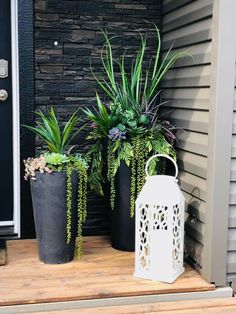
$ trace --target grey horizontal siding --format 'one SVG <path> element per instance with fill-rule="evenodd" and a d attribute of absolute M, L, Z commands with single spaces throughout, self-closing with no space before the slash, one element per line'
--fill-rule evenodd
<path fill-rule="evenodd" d="M 183 191 L 186 203 L 186 212 L 194 219 L 196 219 L 203 223 L 205 222 L 206 212 L 206 203 L 200 199 L 196 196 Z"/>
<path fill-rule="evenodd" d="M 230 185 L 230 190 L 229 201 L 230 205 L 236 205 L 236 182 L 232 181 Z"/>
<path fill-rule="evenodd" d="M 180 171 L 179 174 L 179 179 L 180 185 L 182 190 L 190 194 L 195 196 L 204 201 L 206 200 L 206 180 L 195 175 L 189 173 L 185 171 Z"/>
<path fill-rule="evenodd" d="M 176 126 L 183 129 L 178 132 L 177 136 L 178 140 L 176 144 L 178 159 L 178 164 L 180 169 L 179 178 L 179 182 L 185 197 L 186 201 L 185 242 L 185 249 L 190 261 L 196 268 L 200 270 L 202 266 L 202 254 L 204 246 L 205 228 L 207 184 L 206 185 L 207 169 L 208 139 L 209 110 L 211 70 L 212 30 L 212 0 L 182 1 L 164 0 L 163 7 L 164 12 L 163 21 L 163 58 L 174 42 L 173 52 L 187 50 L 193 57 L 185 57 L 179 60 L 167 74 L 162 85 L 163 91 L 163 97 L 166 102 L 165 108 L 169 118 Z"/>
<path fill-rule="evenodd" d="M 228 262 L 227 265 L 227 271 L 229 277 L 231 273 L 236 273 L 236 252 L 228 252 L 227 257 Z M 235 276 L 236 278 L 236 275 L 234 275 Z"/>
<path fill-rule="evenodd" d="M 184 171 L 186 171 L 192 174 L 194 174 L 204 179 L 206 179 L 206 175 L 207 159 L 206 157 L 194 154 L 194 153 L 183 151 L 179 151 L 178 154 L 179 167 Z"/>
<path fill-rule="evenodd" d="M 210 66 L 206 65 L 200 65 L 202 66 L 198 66 L 183 68 L 179 68 L 171 70 L 166 74 L 165 79 L 162 85 L 164 87 L 173 88 L 194 87 L 209 87 L 210 85 L 210 75 L 211 73 Z M 194 62 L 193 60 L 192 63 Z"/>
<path fill-rule="evenodd" d="M 230 205 L 229 208 L 229 214 L 228 227 L 231 228 L 236 228 L 236 205 Z"/>
<path fill-rule="evenodd" d="M 203 246 L 204 242 L 205 224 L 201 223 L 199 220 L 194 218 L 190 215 L 189 214 L 187 218 L 185 221 L 185 230 L 186 234 L 190 236 L 196 241 L 202 244 Z"/>
<path fill-rule="evenodd" d="M 185 108 L 197 110 L 208 110 L 209 108 L 209 89 L 207 88 L 185 88 L 177 89 L 173 87 L 169 89 L 165 89 L 163 92 L 163 96 L 167 101 L 168 99 L 168 107 L 181 108 Z"/>
<path fill-rule="evenodd" d="M 163 13 L 167 13 L 171 11 L 177 10 L 180 7 L 191 2 L 193 0 L 177 0 L 179 1 L 173 0 L 164 0 L 163 3 Z"/>
<path fill-rule="evenodd" d="M 197 132 L 198 132 L 200 129 L 202 133 L 208 133 L 208 127 L 209 115 L 208 111 L 204 112 L 202 111 L 182 109 L 177 109 L 171 113 L 169 117 L 170 117 L 176 127 L 183 128 L 186 130 Z"/>
<path fill-rule="evenodd" d="M 175 11 L 165 15 L 165 22 L 163 26 L 163 32 L 165 32 L 173 30 L 178 27 L 178 28 L 197 21 L 212 15 L 212 0 L 201 0 L 199 1 L 190 3 L 189 5 L 185 7 L 185 10 L 181 7 L 175 10 Z M 174 3 L 178 2 L 180 1 L 174 1 L 176 2 Z"/>
<path fill-rule="evenodd" d="M 231 155 L 232 158 L 236 158 L 236 136 L 233 136 L 232 139 Z"/>
<path fill-rule="evenodd" d="M 188 260 L 192 265 L 200 271 L 201 271 L 202 266 L 202 259 L 203 245 L 194 239 L 187 235 L 185 235 L 185 250 L 187 253 L 188 257 L 190 257 Z"/>
<path fill-rule="evenodd" d="M 177 140 L 176 146 L 177 148 L 186 151 L 193 152 L 193 153 L 202 155 L 207 156 L 207 151 L 208 139 L 207 134 L 203 134 L 184 130 L 183 131 L 179 131 L 177 134 L 178 142 Z M 236 150 L 236 146 L 235 144 L 235 148 Z"/>
<path fill-rule="evenodd" d="M 185 27 L 178 29 L 175 30 L 164 35 L 163 45 L 163 49 L 168 49 L 175 41 L 175 46 L 176 48 L 180 47 L 184 47 L 204 42 L 210 40 L 211 40 L 212 34 L 211 24 L 212 24 L 211 18 L 208 18 L 208 19 L 194 23 Z"/>

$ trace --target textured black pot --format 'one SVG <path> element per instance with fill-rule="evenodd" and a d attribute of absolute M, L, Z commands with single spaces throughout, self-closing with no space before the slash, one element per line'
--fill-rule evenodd
<path fill-rule="evenodd" d="M 46 173 L 42 174 L 37 171 L 36 180 L 30 180 L 32 199 L 36 232 L 36 236 L 38 241 L 39 257 L 42 262 L 49 264 L 57 264 L 66 263 L 72 260 L 74 256 L 74 252 L 76 235 L 76 210 L 77 188 L 78 182 L 77 175 L 74 171 L 72 174 L 72 215 L 71 219 L 72 223 L 71 233 L 72 233 L 70 244 L 67 244 L 67 204 L 66 197 L 67 177 L 65 172 L 58 173 L 57 171 L 50 174 Z"/>
<path fill-rule="evenodd" d="M 119 250 L 126 251 L 135 251 L 135 218 L 130 218 L 130 200 L 131 192 L 130 188 L 131 182 L 131 169 L 124 163 L 126 162 L 122 162 L 117 172 L 115 182 L 116 192 L 115 205 L 113 210 L 111 210 L 111 239 L 112 247 Z"/>

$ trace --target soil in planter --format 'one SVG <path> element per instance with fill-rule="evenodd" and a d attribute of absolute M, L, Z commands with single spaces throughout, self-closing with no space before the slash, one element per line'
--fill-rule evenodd
<path fill-rule="evenodd" d="M 75 246 L 77 218 L 77 192 L 78 180 L 76 172 L 72 172 L 72 194 L 71 223 L 72 221 L 71 230 L 71 239 L 69 244 L 67 244 L 67 176 L 65 172 L 58 173 L 57 171 L 50 174 L 46 173 L 42 174 L 38 172 L 35 181 L 31 180 L 31 189 L 33 206 L 36 232 L 36 236 L 38 241 L 39 257 L 42 262 L 49 264 L 56 264 L 67 263 L 73 259 Z"/>

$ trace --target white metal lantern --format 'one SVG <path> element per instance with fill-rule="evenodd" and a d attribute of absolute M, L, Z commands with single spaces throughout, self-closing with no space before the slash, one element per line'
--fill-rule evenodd
<path fill-rule="evenodd" d="M 135 271 L 134 276 L 141 278 L 161 281 L 169 283 L 173 282 L 184 272 L 183 261 L 184 224 L 184 219 L 185 199 L 177 183 L 178 168 L 175 160 L 167 155 L 161 154 L 151 156 L 146 165 L 146 181 L 136 201 L 136 228 Z M 148 173 L 148 166 L 151 160 L 160 157 L 166 157 L 174 163 L 176 172 L 175 176 L 161 175 L 150 176 Z"/>

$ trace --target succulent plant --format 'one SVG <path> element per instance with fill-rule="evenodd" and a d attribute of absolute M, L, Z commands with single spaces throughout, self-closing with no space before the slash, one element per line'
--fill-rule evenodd
<path fill-rule="evenodd" d="M 55 153 L 46 153 L 44 156 L 47 164 L 54 165 L 61 165 L 70 161 L 70 160 L 65 154 Z"/>
<path fill-rule="evenodd" d="M 126 138 L 125 133 L 126 135 L 126 131 L 122 131 L 117 127 L 112 128 L 109 132 L 109 133 L 108 137 L 113 141 L 124 139 Z"/>
<path fill-rule="evenodd" d="M 47 165 L 47 163 L 45 158 L 42 154 L 40 157 L 36 158 L 31 158 L 31 157 L 26 160 L 23 161 L 25 166 L 25 177 L 24 175 L 25 180 L 28 180 L 30 177 L 32 180 L 36 180 L 36 171 L 40 171 L 40 173 L 46 173 L 44 172 L 51 173 L 52 171 Z"/>

